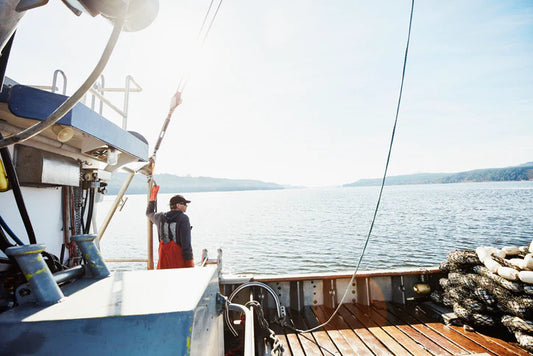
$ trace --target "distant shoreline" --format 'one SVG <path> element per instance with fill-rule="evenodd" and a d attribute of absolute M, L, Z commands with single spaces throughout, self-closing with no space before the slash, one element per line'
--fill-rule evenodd
<path fill-rule="evenodd" d="M 386 185 L 435 184 L 481 182 L 526 181 L 533 181 L 533 161 L 518 166 L 501 168 L 480 169 L 456 173 L 422 173 L 387 177 Z M 301 188 L 305 186 L 290 186 L 256 180 L 203 177 L 182 177 L 170 174 L 161 174 L 154 177 L 157 184 L 161 186 L 160 193 L 168 193 L 181 192 L 185 193 L 200 192 L 221 192 L 267 190 L 279 190 Z M 135 175 L 127 191 L 128 194 L 146 194 L 147 190 L 146 176 Z M 113 175 L 112 179 L 108 182 L 107 191 L 109 195 L 116 195 L 120 190 L 128 174 L 119 172 Z M 373 178 L 371 179 L 361 179 L 352 183 L 341 185 L 342 187 L 380 186 L 383 178 Z"/>
<path fill-rule="evenodd" d="M 386 182 L 387 185 L 432 184 L 460 183 L 477 182 L 491 182 L 514 181 L 529 181 L 533 180 L 533 162 L 529 162 L 518 166 L 502 168 L 498 168 L 480 169 L 456 173 L 423 173 L 407 175 L 393 176 L 387 177 Z M 366 186 L 372 186 L 381 185 L 382 178 L 373 178 L 371 179 L 362 179 L 355 182 L 343 185 L 343 187 Z"/>

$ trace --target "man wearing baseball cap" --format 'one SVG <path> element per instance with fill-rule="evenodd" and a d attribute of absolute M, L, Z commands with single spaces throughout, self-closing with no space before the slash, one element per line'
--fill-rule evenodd
<path fill-rule="evenodd" d="M 146 212 L 147 217 L 157 226 L 159 239 L 159 244 L 158 253 L 159 257 L 157 265 L 157 269 L 181 268 L 186 267 L 194 267 L 193 253 L 191 243 L 191 227 L 189 218 L 185 213 L 187 209 L 187 204 L 191 202 L 180 195 L 173 196 L 169 201 L 170 211 L 162 213 L 157 213 L 157 194 L 160 186 L 154 185 L 152 189 L 149 203 Z"/>

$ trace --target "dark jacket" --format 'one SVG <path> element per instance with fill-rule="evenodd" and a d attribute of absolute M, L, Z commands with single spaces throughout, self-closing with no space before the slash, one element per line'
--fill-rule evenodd
<path fill-rule="evenodd" d="M 158 232 L 159 240 L 166 244 L 173 240 L 181 247 L 183 260 L 193 260 L 193 253 L 191 243 L 191 228 L 189 218 L 187 215 L 180 210 L 173 210 L 163 213 L 158 213 L 156 212 L 157 201 L 150 201 L 147 208 L 146 213 L 147 217 L 157 226 Z"/>

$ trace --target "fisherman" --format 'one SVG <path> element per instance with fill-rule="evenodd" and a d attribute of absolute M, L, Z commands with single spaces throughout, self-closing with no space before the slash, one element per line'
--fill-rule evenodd
<path fill-rule="evenodd" d="M 194 267 L 193 253 L 191 243 L 191 227 L 189 218 L 185 213 L 187 209 L 187 204 L 191 202 L 180 195 L 176 195 L 171 198 L 169 202 L 170 206 L 170 211 L 163 213 L 156 213 L 157 201 L 157 196 L 159 189 L 159 185 L 153 185 L 150 198 L 146 212 L 147 217 L 157 226 L 159 239 L 158 258 L 157 269 L 164 269 L 190 267 Z"/>

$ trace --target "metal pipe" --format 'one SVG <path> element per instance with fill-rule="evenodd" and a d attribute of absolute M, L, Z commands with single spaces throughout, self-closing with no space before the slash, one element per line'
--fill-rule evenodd
<path fill-rule="evenodd" d="M 100 77 L 101 85 L 98 91 L 102 92 L 102 96 L 104 95 L 103 90 L 103 89 L 105 86 L 105 79 L 103 74 L 102 73 Z M 102 115 L 103 111 L 103 102 L 101 99 L 99 109 L 99 114 Z"/>
<path fill-rule="evenodd" d="M 255 356 L 254 341 L 254 334 L 253 315 L 252 311 L 242 305 L 229 303 L 228 309 L 233 311 L 237 311 L 245 314 L 244 347 L 244 356 Z"/>
<path fill-rule="evenodd" d="M 58 89 L 56 85 L 57 83 L 57 77 L 59 73 L 62 76 L 63 80 L 63 87 L 62 94 L 66 96 L 67 78 L 65 74 L 62 70 L 55 70 L 54 73 L 53 78 L 52 89 L 51 89 L 54 94 L 57 88 Z"/>
<path fill-rule="evenodd" d="M 122 129 L 125 130 L 127 129 L 127 122 L 128 110 L 129 100 L 130 84 L 130 80 L 128 79 L 132 78 L 128 75 L 126 78 L 125 88 L 124 101 L 124 105 L 123 114 L 124 112 L 122 123 Z"/>
<path fill-rule="evenodd" d="M 85 273 L 85 269 L 83 265 L 79 265 L 65 270 L 54 273 L 53 276 L 54 281 L 58 284 L 65 282 L 78 277 L 82 277 Z"/>
<path fill-rule="evenodd" d="M 99 230 L 97 240 L 100 242 L 106 230 L 123 197 L 133 178 L 136 172 L 130 169 L 125 168 L 123 169 L 129 171 L 129 174 L 116 197 L 116 198 L 104 221 L 102 226 Z"/>
<path fill-rule="evenodd" d="M 147 250 L 148 258 L 147 269 L 149 270 L 153 270 L 154 268 L 153 253 L 153 224 L 151 220 L 147 218 L 147 226 L 148 230 L 147 235 Z M 150 177 L 147 184 L 147 205 L 149 202 L 153 181 L 154 180 Z"/>
<path fill-rule="evenodd" d="M 88 89 L 93 95 L 93 100 L 95 96 L 96 97 L 100 100 L 107 105 L 121 116 L 124 117 L 125 113 L 120 109 L 112 103 L 99 92 L 93 88 Z M 93 101 L 90 108 L 94 110 L 94 103 Z"/>
<path fill-rule="evenodd" d="M 128 112 L 129 102 L 129 98 L 130 92 L 134 91 L 130 88 L 130 83 L 132 83 L 136 86 L 135 91 L 139 91 L 143 90 L 135 80 L 134 80 L 132 76 L 128 75 L 126 78 L 126 86 L 124 98 L 124 112 L 123 123 L 122 127 L 125 131 L 127 127 Z"/>

